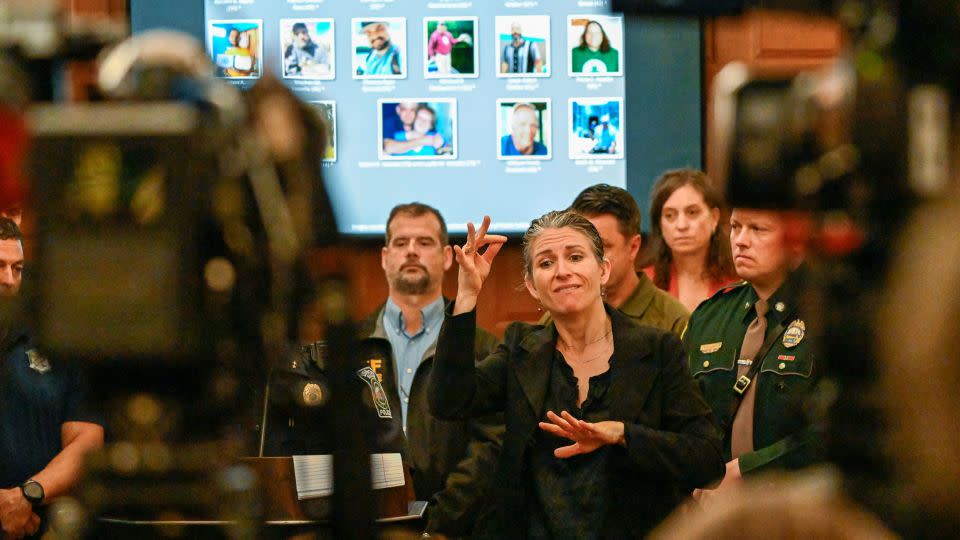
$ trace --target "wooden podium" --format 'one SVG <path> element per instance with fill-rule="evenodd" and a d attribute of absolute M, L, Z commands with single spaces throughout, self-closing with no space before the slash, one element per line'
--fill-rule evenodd
<path fill-rule="evenodd" d="M 262 505 L 262 537 L 268 539 L 307 538 L 324 540 L 333 538 L 332 497 L 322 497 L 298 500 L 293 461 L 292 457 L 253 457 L 240 460 L 255 471 L 259 482 Z M 187 516 L 149 519 L 112 516 L 102 516 L 96 519 L 100 537 L 145 539 L 167 537 L 152 535 L 147 531 L 179 531 L 182 537 L 197 539 L 215 539 L 228 538 L 222 532 L 237 522 L 214 517 Z M 423 518 L 427 502 L 414 500 L 412 485 L 408 472 L 404 466 L 404 486 L 373 490 L 377 527 L 383 531 L 402 531 L 403 537 L 416 537 L 423 528 Z"/>

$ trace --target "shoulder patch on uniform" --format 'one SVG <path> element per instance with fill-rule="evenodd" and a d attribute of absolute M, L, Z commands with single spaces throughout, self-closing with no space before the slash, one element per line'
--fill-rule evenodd
<path fill-rule="evenodd" d="M 376 372 L 371 367 L 363 367 L 356 372 L 360 379 L 367 383 L 370 389 L 373 403 L 377 410 L 379 418 L 392 418 L 392 413 L 388 399 L 381 384 Z"/>
<path fill-rule="evenodd" d="M 743 287 L 749 283 L 745 280 L 741 280 L 741 281 L 731 284 L 725 287 L 721 288 L 715 296 L 720 295 L 724 295 Z"/>
<path fill-rule="evenodd" d="M 744 280 L 728 285 L 719 289 L 711 296 L 706 300 L 704 302 L 710 301 L 724 296 L 740 289 L 749 284 Z"/>
<path fill-rule="evenodd" d="M 42 374 L 49 372 L 51 370 L 51 366 L 47 358 L 41 355 L 35 349 L 26 350 L 26 354 L 30 368 Z"/>

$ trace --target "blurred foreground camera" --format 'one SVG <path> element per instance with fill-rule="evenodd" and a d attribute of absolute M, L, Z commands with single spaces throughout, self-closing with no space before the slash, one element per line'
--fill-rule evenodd
<path fill-rule="evenodd" d="M 263 507 L 256 469 L 238 458 L 256 453 L 251 429 L 270 368 L 286 361 L 295 296 L 306 276 L 303 254 L 307 247 L 333 238 L 336 231 L 316 157 L 324 143 L 320 121 L 285 88 L 266 79 L 246 95 L 216 77 L 202 46 L 189 37 L 164 31 L 139 35 L 110 49 L 100 59 L 100 86 L 109 101 L 80 104 L 41 103 L 27 110 L 32 139 L 28 167 L 37 219 L 35 265 L 25 293 L 28 314 L 40 342 L 52 361 L 77 362 L 86 367 L 93 405 L 105 414 L 109 444 L 90 460 L 89 474 L 74 501 L 65 501 L 53 520 L 77 531 L 76 522 L 88 522 L 87 537 L 149 536 L 137 527 L 158 523 L 156 534 L 171 524 L 214 520 L 222 526 L 185 533 L 191 536 L 258 538 Z M 271 125 L 291 135 L 282 154 L 264 140 L 262 117 L 273 117 Z"/>
<path fill-rule="evenodd" d="M 714 91 L 714 144 L 711 149 L 719 180 L 725 188 L 730 206 L 784 209 L 830 209 L 848 201 L 834 196 L 847 190 L 846 182 L 858 165 L 858 156 L 851 139 L 855 79 L 851 68 L 841 61 L 825 71 L 804 73 L 795 77 L 775 73 L 753 72 L 744 65 L 736 63 L 728 65 L 717 75 Z"/>

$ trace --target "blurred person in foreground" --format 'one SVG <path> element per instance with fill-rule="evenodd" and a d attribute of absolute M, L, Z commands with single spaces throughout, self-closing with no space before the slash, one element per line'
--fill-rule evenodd
<path fill-rule="evenodd" d="M 960 330 L 960 289 L 956 286 L 960 272 L 960 242 L 956 233 L 960 220 L 960 198 L 955 189 L 946 192 L 942 200 L 924 205 L 915 212 L 890 252 L 895 254 L 883 288 L 875 335 L 879 377 L 875 402 L 885 414 L 888 439 L 884 445 L 891 459 L 891 483 L 876 490 L 887 500 L 890 521 L 905 538 L 956 538 L 960 529 L 960 496 L 956 487 L 960 480 L 960 416 L 957 405 L 957 390 L 960 386 L 960 366 L 956 347 Z"/>
<path fill-rule="evenodd" d="M 809 540 L 892 540 L 899 538 L 890 531 L 876 518 L 859 507 L 841 493 L 835 477 L 824 469 L 815 473 L 794 473 L 767 477 L 765 482 L 750 485 L 739 491 L 733 492 L 706 511 L 693 513 L 680 511 L 671 516 L 649 536 L 649 540 Z"/>
<path fill-rule="evenodd" d="M 24 261 L 21 234 L 16 224 L 8 218 L 0 217 L 0 481 L 0 521 L 5 539 L 39 536 L 46 527 L 46 506 L 52 500 L 71 491 L 80 479 L 84 457 L 89 452 L 102 446 L 104 441 L 104 430 L 99 420 L 86 409 L 84 386 L 75 365 L 51 362 L 34 347 L 30 333 L 15 319 L 13 305 L 19 292 Z"/>
<path fill-rule="evenodd" d="M 640 538 L 657 524 L 692 490 L 723 472 L 721 451 L 710 411 L 688 372 L 681 343 L 674 333 L 639 325 L 603 302 L 600 290 L 611 274 L 599 233 L 587 219 L 572 211 L 550 212 L 533 221 L 524 236 L 523 246 L 526 289 L 554 319 L 547 326 L 515 323 L 507 329 L 504 343 L 478 365 L 474 365 L 475 306 L 492 262 L 506 238 L 486 234 L 491 220 L 486 216 L 478 230 L 469 222 L 466 244 L 454 247 L 459 268 L 457 301 L 447 308 L 430 381 L 429 398 L 433 413 L 448 418 L 465 418 L 497 411 L 505 412 L 506 432 L 495 477 L 491 484 L 492 520 L 479 526 L 475 538 Z"/>
<path fill-rule="evenodd" d="M 657 287 L 667 291 L 691 311 L 725 285 L 737 280 L 731 259 L 729 240 L 720 224 L 722 204 L 722 197 L 703 172 L 693 169 L 678 169 L 665 172 L 656 182 L 652 191 L 650 212 L 651 220 L 651 247 L 652 259 L 643 270 Z"/>
<path fill-rule="evenodd" d="M 821 371 L 809 339 L 804 339 L 808 331 L 800 304 L 800 298 L 805 282 L 801 265 L 805 254 L 804 230 L 809 226 L 806 216 L 798 212 L 734 208 L 731 215 L 730 237 L 736 271 L 744 282 L 722 290 L 701 304 L 691 316 L 684 338 L 688 353 L 690 370 L 712 408 L 723 434 L 726 471 L 720 484 L 693 494 L 705 506 L 737 488 L 747 476 L 769 470 L 803 468 L 820 460 L 823 452 L 817 430 L 804 413 L 804 402 L 813 392 Z"/>

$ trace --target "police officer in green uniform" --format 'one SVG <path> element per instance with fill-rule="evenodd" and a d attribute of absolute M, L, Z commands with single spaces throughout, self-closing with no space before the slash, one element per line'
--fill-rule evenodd
<path fill-rule="evenodd" d="M 639 208 L 633 197 L 624 189 L 606 184 L 596 184 L 585 189 L 576 197 L 570 209 L 588 219 L 597 228 L 603 242 L 604 256 L 611 264 L 610 276 L 605 286 L 604 301 L 639 324 L 651 326 L 680 334 L 686 326 L 690 313 L 677 299 L 654 285 L 644 272 L 636 272 L 635 262 L 641 246 L 640 225 L 641 216 Z M 539 323 L 546 324 L 550 319 L 546 314 Z"/>
<path fill-rule="evenodd" d="M 799 292 L 803 284 L 801 265 L 804 254 L 804 244 L 795 232 L 803 229 L 803 218 L 792 212 L 737 208 L 731 214 L 731 242 L 736 272 L 745 281 L 720 291 L 699 306 L 692 315 L 684 337 L 692 372 L 723 431 L 727 464 L 724 479 L 713 489 L 697 490 L 694 495 L 703 503 L 741 482 L 748 475 L 773 468 L 798 469 L 815 462 L 820 455 L 820 446 L 813 429 L 803 415 L 802 403 L 812 391 L 818 374 L 818 367 L 810 347 L 805 319 L 798 307 Z"/>

